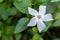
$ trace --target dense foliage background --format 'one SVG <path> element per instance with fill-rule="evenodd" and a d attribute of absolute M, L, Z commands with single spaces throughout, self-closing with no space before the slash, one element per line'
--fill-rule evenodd
<path fill-rule="evenodd" d="M 0 40 L 60 40 L 60 0 L 0 0 Z M 29 21 L 32 17 L 28 12 L 28 7 L 31 7 L 37 10 L 37 12 L 40 5 L 46 5 L 47 7 L 47 12 L 45 13 L 51 13 L 53 16 L 54 20 L 49 22 L 46 22 L 46 24 L 47 28 L 40 33 L 39 34 L 38 30 L 36 26 L 34 27 L 27 27 L 27 25 Z"/>

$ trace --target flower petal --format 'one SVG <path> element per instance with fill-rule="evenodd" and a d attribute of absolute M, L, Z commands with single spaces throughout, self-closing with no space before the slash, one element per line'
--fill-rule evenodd
<path fill-rule="evenodd" d="M 35 26 L 37 22 L 37 18 L 35 17 L 33 18 L 32 18 L 30 22 L 29 22 L 27 26 Z"/>
<path fill-rule="evenodd" d="M 43 21 L 46 21 L 44 22 L 49 21 L 53 20 L 52 15 L 50 14 L 46 14 L 43 19 Z"/>
<path fill-rule="evenodd" d="M 46 11 L 46 6 L 42 5 L 40 5 L 39 8 L 39 13 L 42 15 L 44 15 Z"/>
<path fill-rule="evenodd" d="M 29 14 L 36 16 L 38 13 L 36 10 L 29 7 L 28 8 Z"/>
<path fill-rule="evenodd" d="M 37 24 L 37 25 L 39 32 L 40 32 L 46 28 L 46 25 L 42 22 L 44 21 L 39 20 Z"/>

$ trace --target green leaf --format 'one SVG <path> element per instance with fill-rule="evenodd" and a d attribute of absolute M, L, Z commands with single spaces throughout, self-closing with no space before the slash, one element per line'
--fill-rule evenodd
<path fill-rule="evenodd" d="M 2 4 L 0 4 L 0 13 L 1 17 L 3 20 L 7 20 L 10 15 L 15 15 L 17 13 L 17 9 L 13 7 L 11 9 L 8 4 L 4 3 Z"/>
<path fill-rule="evenodd" d="M 7 13 L 9 17 L 11 15 L 16 15 L 17 13 L 17 9 L 13 7 L 8 9 L 7 10 L 5 14 Z"/>
<path fill-rule="evenodd" d="M 60 19 L 58 19 L 54 22 L 53 26 L 58 27 L 56 26 L 60 26 Z"/>
<path fill-rule="evenodd" d="M 2 19 L 5 20 L 8 18 L 9 14 L 8 12 L 7 14 L 7 10 L 9 7 L 10 6 L 5 3 L 1 4 L 0 5 L 0 14 Z"/>
<path fill-rule="evenodd" d="M 9 36 L 4 36 L 3 35 L 2 40 L 13 40 L 13 36 L 11 35 Z"/>
<path fill-rule="evenodd" d="M 4 23 L 0 22 L 0 36 L 1 38 L 4 30 L 3 25 L 3 24 Z"/>
<path fill-rule="evenodd" d="M 32 39 L 33 40 L 43 40 L 43 39 L 40 35 L 36 34 L 35 34 Z"/>
<path fill-rule="evenodd" d="M 50 0 L 39 0 L 43 3 L 42 4 L 46 5 L 50 3 Z"/>
<path fill-rule="evenodd" d="M 5 29 L 5 33 L 3 34 L 8 35 L 13 35 L 14 33 L 14 27 L 12 26 L 6 26 Z"/>
<path fill-rule="evenodd" d="M 28 7 L 31 7 L 31 0 L 17 0 L 14 2 L 14 6 L 21 12 L 27 14 L 28 12 Z"/>
<path fill-rule="evenodd" d="M 11 7 L 9 11 L 10 15 L 16 15 L 17 13 L 17 9 L 13 7 L 12 8 Z"/>
<path fill-rule="evenodd" d="M 38 32 L 38 28 L 37 27 L 33 27 L 32 29 L 34 32 Z"/>
<path fill-rule="evenodd" d="M 51 0 L 51 2 L 59 2 L 60 0 Z"/>
<path fill-rule="evenodd" d="M 27 19 L 29 18 L 21 18 L 16 25 L 15 32 L 13 33 L 18 33 L 24 31 L 26 28 L 27 30 L 27 24 L 29 20 Z"/>
<path fill-rule="evenodd" d="M 58 10 L 60 13 L 60 5 L 58 5 Z"/>
<path fill-rule="evenodd" d="M 57 11 L 54 15 L 54 19 L 59 19 L 60 17 L 60 13 L 58 12 Z"/>
<path fill-rule="evenodd" d="M 17 13 L 17 12 L 16 8 L 12 7 L 13 8 L 8 8 L 2 15 L 2 17 L 4 20 L 9 19 L 7 18 L 11 15 L 16 15 Z"/>
<path fill-rule="evenodd" d="M 22 36 L 22 34 L 18 33 L 20 34 L 15 34 L 15 36 L 16 40 L 20 40 Z"/>
<path fill-rule="evenodd" d="M 38 9 L 40 5 L 48 5 L 50 1 L 51 0 L 35 0 L 34 5 L 33 3 L 34 6 L 33 7 L 38 10 L 40 9 Z"/>
<path fill-rule="evenodd" d="M 57 5 L 57 3 L 49 3 L 51 4 L 47 5 L 47 13 L 54 13 L 56 9 Z"/>

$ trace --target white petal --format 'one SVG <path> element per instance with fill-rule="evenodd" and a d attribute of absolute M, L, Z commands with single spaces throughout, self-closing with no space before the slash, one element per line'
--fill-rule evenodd
<path fill-rule="evenodd" d="M 53 20 L 52 15 L 50 14 L 46 14 L 43 19 L 43 21 L 46 21 L 44 22 L 49 21 Z"/>
<path fill-rule="evenodd" d="M 37 22 L 37 17 L 36 19 L 35 17 L 31 19 L 27 26 L 35 26 Z"/>
<path fill-rule="evenodd" d="M 36 10 L 29 7 L 28 8 L 29 14 L 36 16 L 38 13 Z"/>
<path fill-rule="evenodd" d="M 40 5 L 39 8 L 39 13 L 42 15 L 44 15 L 46 11 L 46 6 L 42 5 Z"/>
<path fill-rule="evenodd" d="M 46 28 L 46 25 L 42 22 L 44 21 L 39 20 L 37 24 L 37 25 L 39 32 L 40 32 Z"/>

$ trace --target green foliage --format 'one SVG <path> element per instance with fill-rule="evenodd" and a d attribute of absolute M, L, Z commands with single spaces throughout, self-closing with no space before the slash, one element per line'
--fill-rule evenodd
<path fill-rule="evenodd" d="M 36 34 L 35 34 L 32 39 L 33 40 L 43 40 L 43 39 L 40 35 Z"/>
<path fill-rule="evenodd" d="M 2 4 L 0 4 L 0 14 L 3 20 L 9 19 L 7 18 L 11 15 L 15 15 L 17 11 L 14 7 L 10 8 L 8 4 L 4 3 Z"/>
<path fill-rule="evenodd" d="M 59 2 L 60 0 L 51 0 L 51 2 Z"/>
<path fill-rule="evenodd" d="M 0 0 L 0 40 L 60 40 L 60 0 Z M 36 9 L 37 11 L 40 9 L 38 9 L 40 5 L 46 5 L 47 6 L 46 10 L 47 8 L 46 13 L 46 14 L 49 13 L 51 13 L 54 19 L 53 21 L 45 22 L 44 22 L 46 26 L 47 27 L 43 30 L 42 31 L 40 34 L 39 31 L 37 27 L 38 26 L 30 27 L 32 28 L 28 27 L 27 26 L 27 25 L 32 17 L 33 16 L 29 15 L 28 11 L 28 7 L 30 7 Z"/>
<path fill-rule="evenodd" d="M 59 13 L 56 12 L 54 16 L 55 19 L 59 19 L 60 17 L 60 13 L 58 12 Z"/>
<path fill-rule="evenodd" d="M 60 26 L 60 19 L 58 19 L 54 22 L 53 26 L 57 26 L 55 27 Z"/>
<path fill-rule="evenodd" d="M 26 1 L 22 0 L 16 0 L 15 2 L 14 0 L 14 5 L 17 9 L 23 13 L 26 13 L 27 15 L 28 11 L 28 7 L 31 7 L 31 3 L 32 5 L 31 0 L 24 0 Z"/>
<path fill-rule="evenodd" d="M 12 26 L 6 26 L 5 29 L 5 35 L 13 35 L 14 29 L 14 27 Z"/>
<path fill-rule="evenodd" d="M 15 36 L 16 40 L 20 40 L 22 36 L 22 34 L 18 33 L 19 34 L 15 34 Z"/>
<path fill-rule="evenodd" d="M 32 29 L 34 32 L 38 32 L 38 31 L 37 27 L 33 27 Z"/>
<path fill-rule="evenodd" d="M 6 20 L 7 19 L 9 14 L 7 13 L 6 13 L 8 8 L 10 8 L 7 6 L 10 6 L 5 4 L 7 3 L 2 3 L 4 4 L 0 4 L 0 14 L 3 20 Z"/>
<path fill-rule="evenodd" d="M 3 30 L 3 24 L 4 23 L 0 22 L 0 37 L 2 37 L 3 33 L 4 28 Z"/>
<path fill-rule="evenodd" d="M 0 2 L 3 2 L 3 0 L 0 0 Z"/>
<path fill-rule="evenodd" d="M 3 36 L 2 40 L 13 40 L 13 36 Z"/>
<path fill-rule="evenodd" d="M 52 23 L 52 21 L 48 21 L 50 22 L 46 22 L 46 26 L 45 30 L 41 31 L 43 32 L 46 32 L 50 27 L 51 29 Z"/>
<path fill-rule="evenodd" d="M 27 30 L 27 24 L 29 20 L 27 19 L 29 18 L 23 18 L 19 20 L 16 26 L 15 31 L 14 33 L 18 33 L 24 31 L 26 28 Z"/>

